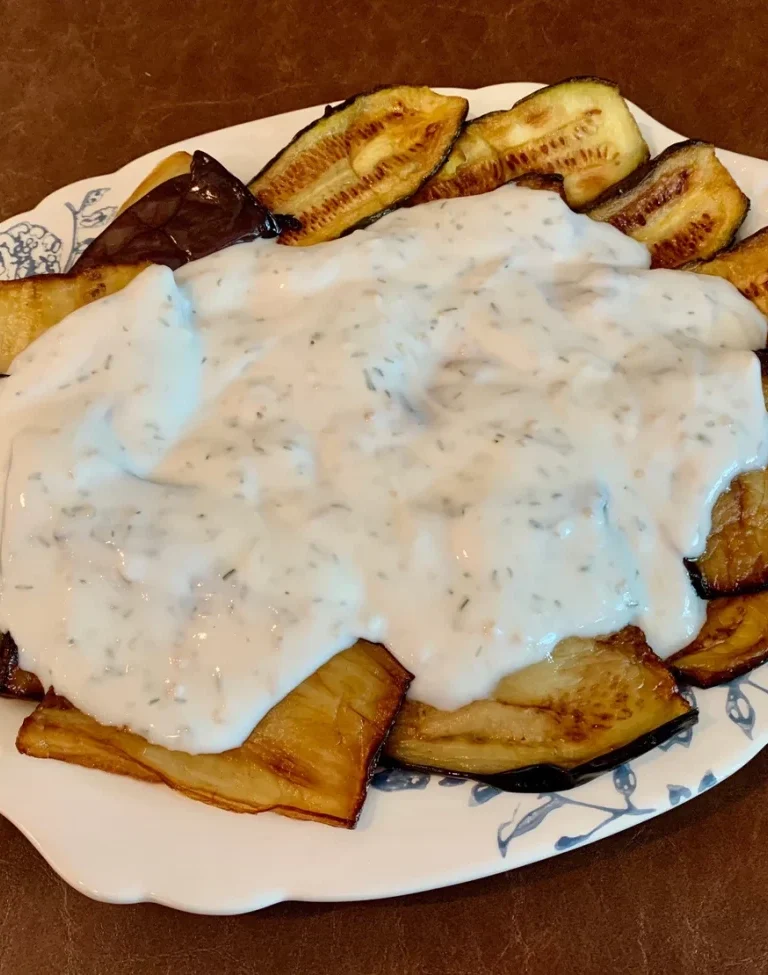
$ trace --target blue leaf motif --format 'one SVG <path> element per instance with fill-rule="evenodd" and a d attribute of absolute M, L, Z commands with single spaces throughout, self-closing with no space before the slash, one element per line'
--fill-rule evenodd
<path fill-rule="evenodd" d="M 411 772 L 404 769 L 385 769 L 375 773 L 371 781 L 371 787 L 383 792 L 394 792 L 410 790 L 422 790 L 426 788 L 430 780 L 430 775 L 426 773 Z"/>
<path fill-rule="evenodd" d="M 481 805 L 501 794 L 502 790 L 496 787 L 486 783 L 478 782 L 473 785 L 470 796 L 469 805 L 474 806 Z"/>
<path fill-rule="evenodd" d="M 726 713 L 729 719 L 733 722 L 751 739 L 756 716 L 754 709 L 738 681 L 729 685 L 726 703 Z"/>
<path fill-rule="evenodd" d="M 688 749 L 693 739 L 696 725 L 692 725 L 679 731 L 670 738 L 660 744 L 659 749 L 665 752 L 678 745 Z M 680 695 L 693 707 L 697 707 L 697 702 L 695 693 L 691 687 L 680 687 Z"/>
<path fill-rule="evenodd" d="M 81 214 L 79 221 L 80 226 L 84 228 L 96 228 L 100 227 L 110 219 L 116 208 L 114 207 L 106 207 L 94 211 L 88 214 Z"/>
<path fill-rule="evenodd" d="M 566 851 L 580 844 L 586 840 L 590 834 L 582 834 L 584 835 L 572 836 L 563 835 L 554 843 L 554 849 L 558 851 Z"/>
<path fill-rule="evenodd" d="M 700 794 L 706 791 L 716 784 L 718 780 L 710 769 L 702 778 L 696 793 Z"/>
<path fill-rule="evenodd" d="M 465 778 L 456 776 L 447 776 L 440 779 L 437 784 L 440 786 L 448 788 L 465 785 L 469 780 Z"/>
<path fill-rule="evenodd" d="M 514 820 L 508 821 L 500 825 L 497 832 L 497 839 L 498 847 L 502 857 L 506 856 L 507 848 L 512 840 L 538 828 L 548 815 L 554 810 L 565 804 L 565 800 L 559 794 L 551 794 L 546 802 L 525 814 L 514 826 L 512 830 L 507 834 L 508 828 L 513 825 Z"/>
<path fill-rule="evenodd" d="M 105 187 L 91 189 L 85 194 L 80 208 L 81 210 L 91 206 L 100 201 L 109 189 Z"/>
<path fill-rule="evenodd" d="M 635 791 L 637 784 L 637 779 L 635 774 L 629 764 L 624 764 L 615 769 L 613 773 L 613 783 L 617 792 L 629 799 Z"/>
<path fill-rule="evenodd" d="M 104 226 L 111 218 L 116 211 L 116 206 L 105 206 L 94 210 L 95 205 L 109 192 L 109 187 L 99 187 L 88 191 L 84 196 L 79 206 L 69 201 L 64 204 L 71 216 L 72 224 L 72 231 L 69 255 L 66 265 L 66 269 L 70 268 L 95 237 L 94 231 Z"/>
<path fill-rule="evenodd" d="M 692 794 L 690 789 L 684 786 L 674 785 L 668 785 L 668 796 L 671 805 L 676 806 L 682 801 L 689 799 Z"/>
<path fill-rule="evenodd" d="M 697 707 L 697 701 L 695 691 L 690 686 L 684 686 L 679 689 L 681 695 L 686 701 L 689 704 L 693 707 Z"/>
<path fill-rule="evenodd" d="M 689 747 L 693 739 L 694 731 L 696 726 L 692 725 L 679 731 L 670 738 L 660 744 L 659 749 L 666 752 L 674 746 L 679 745 L 685 748 Z"/>

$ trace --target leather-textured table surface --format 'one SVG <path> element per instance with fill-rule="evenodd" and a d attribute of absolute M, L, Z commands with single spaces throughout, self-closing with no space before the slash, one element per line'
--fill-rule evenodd
<path fill-rule="evenodd" d="M 113 169 L 146 151 L 197 133 L 343 96 L 389 80 L 472 87 L 511 80 L 555 81 L 573 74 L 594 74 L 618 80 L 624 93 L 676 130 L 742 152 L 768 157 L 768 114 L 765 81 L 768 4 L 763 0 L 379 0 L 129 0 L 0 0 L 0 219 L 27 208 L 61 184 Z M 160 975 L 164 973 L 291 975 L 592 975 L 676 973 L 759 975 L 768 972 L 768 754 L 764 753 L 739 774 L 697 800 L 612 839 L 504 876 L 410 898 L 349 905 L 281 905 L 258 914 L 229 918 L 192 917 L 150 905 L 115 907 L 92 902 L 64 885 L 12 826 L 0 818 L 0 975 Z"/>

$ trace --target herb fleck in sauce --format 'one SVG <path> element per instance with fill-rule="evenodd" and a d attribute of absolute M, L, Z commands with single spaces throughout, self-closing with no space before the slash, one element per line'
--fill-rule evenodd
<path fill-rule="evenodd" d="M 103 722 L 123 724 L 168 747 L 213 752 L 236 746 L 270 707 L 332 655 L 360 636 L 385 642 L 416 676 L 411 695 L 441 707 L 455 707 L 490 692 L 500 676 L 543 657 L 562 636 L 610 632 L 635 621 L 661 655 L 682 647 L 699 627 L 703 609 L 691 590 L 681 559 L 703 549 L 713 500 L 734 474 L 766 462 L 766 418 L 754 349 L 765 344 L 765 321 L 728 283 L 711 277 L 649 269 L 644 247 L 569 210 L 556 195 L 508 186 L 490 195 L 406 209 L 337 242 L 296 250 L 261 241 L 229 249 L 176 271 L 152 267 L 120 293 L 83 308 L 32 345 L 0 386 L 0 460 L 5 470 L 0 617 L 21 648 L 21 663 Z"/>

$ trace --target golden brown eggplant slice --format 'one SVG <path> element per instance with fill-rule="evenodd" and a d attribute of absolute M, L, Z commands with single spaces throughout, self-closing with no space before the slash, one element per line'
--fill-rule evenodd
<path fill-rule="evenodd" d="M 301 228 L 285 230 L 280 237 L 281 244 L 306 245 L 334 239 L 369 223 L 412 196 L 443 163 L 459 133 L 469 107 L 465 98 L 440 95 L 426 87 L 394 86 L 360 94 L 326 110 L 325 114 L 302 131 L 250 181 L 249 188 L 270 211 L 294 215 L 301 223 Z"/>
<path fill-rule="evenodd" d="M 417 701 L 406 700 L 385 747 L 386 761 L 397 765 L 476 778 L 510 791 L 548 791 L 572 787 L 647 751 L 696 720 L 697 713 L 680 694 L 672 675 L 646 644 L 641 630 L 630 626 L 614 636 L 594 639 L 570 638 L 559 643 L 550 659 L 526 668 L 500 681 L 493 699 L 477 701 L 455 711 L 441 711 Z"/>
<path fill-rule="evenodd" d="M 704 688 L 727 682 L 753 669 L 768 660 L 768 591 L 735 597 L 713 599 L 707 605 L 707 616 L 704 626 L 694 641 L 667 661 L 672 670 L 685 682 Z"/>
<path fill-rule="evenodd" d="M 268 712 L 241 747 L 219 754 L 192 755 L 155 746 L 131 732 L 101 725 L 51 692 L 25 721 L 16 740 L 19 752 L 39 758 L 51 758 L 93 768 L 166 784 L 192 798 L 232 811 L 254 813 L 268 811 L 349 828 L 354 826 L 366 794 L 368 781 L 382 744 L 405 695 L 412 677 L 383 646 L 360 642 L 330 660 Z"/>
<path fill-rule="evenodd" d="M 730 281 L 741 293 L 754 302 L 763 313 L 768 316 L 768 226 L 746 238 L 730 249 L 705 262 L 692 265 L 691 270 L 724 278 Z"/>
<path fill-rule="evenodd" d="M 648 148 L 628 107 L 614 84 L 596 78 L 573 78 L 540 90 L 517 103 L 510 110 L 493 112 L 468 122 L 444 166 L 411 201 L 415 204 L 436 199 L 469 196 L 489 191 L 524 173 L 535 172 L 563 175 L 567 201 L 576 208 L 585 206 L 648 159 Z"/>
<path fill-rule="evenodd" d="M 706 259 L 731 244 L 749 209 L 749 200 L 717 157 L 713 146 L 704 142 L 687 141 L 671 146 L 648 164 L 608 191 L 588 213 L 593 219 L 610 223 L 624 233 L 646 244 L 650 250 L 653 267 L 677 268 L 697 259 Z"/>
<path fill-rule="evenodd" d="M 715 502 L 712 513 L 712 524 L 704 553 L 698 558 L 685 561 L 694 586 L 703 598 L 710 599 L 720 596 L 743 594 L 768 589 L 768 471 L 758 470 L 737 476 Z"/>
<path fill-rule="evenodd" d="M 18 649 L 10 634 L 6 633 L 0 636 L 0 697 L 8 697 L 17 699 L 39 701 L 44 696 L 44 690 L 38 678 L 33 674 L 20 668 L 18 662 Z"/>
<path fill-rule="evenodd" d="M 148 261 L 175 269 L 186 263 L 203 257 L 236 243 L 262 237 L 274 237 L 280 232 L 283 222 L 258 202 L 243 184 L 217 161 L 205 153 L 197 150 L 193 155 L 190 171 L 167 180 L 149 191 L 113 220 L 85 249 L 74 266 L 75 270 L 114 264 L 131 264 Z"/>
<path fill-rule="evenodd" d="M 704 599 L 768 590 L 768 470 L 758 470 L 737 476 L 718 498 L 712 510 L 712 522 L 704 553 L 696 559 L 686 559 L 685 563 L 697 592 Z M 764 398 L 768 410 L 768 352 L 760 349 L 756 354 L 760 362 Z"/>
<path fill-rule="evenodd" d="M 149 265 L 145 262 L 132 265 L 117 265 L 73 271 L 63 274 L 37 275 L 23 279 L 0 282 L 0 371 L 6 372 L 14 358 L 44 332 L 80 307 L 120 290 Z"/>
<path fill-rule="evenodd" d="M 152 190 L 166 181 L 190 172 L 193 158 L 189 152 L 179 151 L 167 157 L 159 163 L 137 187 L 118 209 L 116 216 L 118 216 Z"/>

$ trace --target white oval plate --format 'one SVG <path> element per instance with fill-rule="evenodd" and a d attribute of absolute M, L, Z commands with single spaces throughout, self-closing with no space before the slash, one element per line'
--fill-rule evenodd
<path fill-rule="evenodd" d="M 19 756 L 13 742 L 28 706 L 0 701 L 0 811 L 18 826 L 63 878 L 87 895 L 113 902 L 153 901 L 184 910 L 208 913 L 242 913 L 285 900 L 333 901 L 381 897 L 440 887 L 512 869 L 618 832 L 691 798 L 739 769 L 768 742 L 768 665 L 727 686 L 694 693 L 701 717 L 697 726 L 611 774 L 569 792 L 534 795 L 509 794 L 467 781 L 397 771 L 381 773 L 375 778 L 357 830 L 350 832 L 265 814 L 255 817 L 224 812 L 184 798 L 167 789 L 58 763 Z M 0 279 L 66 269 L 151 168 L 172 150 L 201 148 L 210 152 L 243 179 L 251 177 L 295 132 L 321 113 L 316 107 L 229 128 L 153 152 L 111 175 L 80 181 L 50 195 L 35 210 L 0 224 Z M 744 233 L 768 223 L 768 162 L 721 151 L 720 156 L 753 202 Z M 473 114 L 504 108 L 540 86 L 518 82 L 475 91 L 449 90 L 469 98 Z M 680 137 L 639 110 L 633 109 L 654 155 Z"/>

